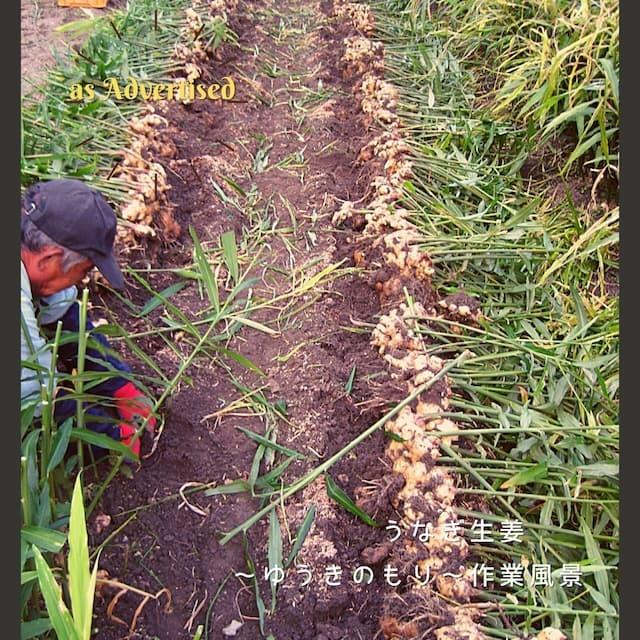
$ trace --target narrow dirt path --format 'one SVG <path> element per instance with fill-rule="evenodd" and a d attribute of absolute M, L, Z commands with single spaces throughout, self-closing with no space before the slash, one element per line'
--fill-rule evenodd
<path fill-rule="evenodd" d="M 132 518 L 104 549 L 100 564 L 113 578 L 154 594 L 165 587 L 171 594 L 170 608 L 165 597 L 146 603 L 137 616 L 133 638 L 189 639 L 211 612 L 209 638 L 223 638 L 222 630 L 235 620 L 242 623 L 234 637 L 242 639 L 261 638 L 251 580 L 228 575 L 247 571 L 241 535 L 220 547 L 219 538 L 253 514 L 261 505 L 245 493 L 210 497 L 193 494 L 191 510 L 179 500 L 159 502 L 188 483 L 219 483 L 249 476 L 257 445 L 237 427 L 263 434 L 268 427 L 280 443 L 307 456 L 288 467 L 283 479 L 289 483 L 351 441 L 400 398 L 369 342 L 371 327 L 380 311 L 375 288 L 353 265 L 350 233 L 336 230 L 330 219 L 343 201 L 361 201 L 369 182 L 354 161 L 366 141 L 350 81 L 343 80 L 339 60 L 343 49 L 341 27 L 326 2 L 259 2 L 239 6 L 231 19 L 242 49 L 227 48 L 213 70 L 216 76 L 232 75 L 239 89 L 234 103 L 224 104 L 202 101 L 186 106 L 172 103 L 164 114 L 179 156 L 168 165 L 176 216 L 185 231 L 192 224 L 203 246 L 215 246 L 221 233 L 235 231 L 241 265 L 256 279 L 251 295 L 262 307 L 250 317 L 270 331 L 245 326 L 227 346 L 257 365 L 263 376 L 229 359 L 208 362 L 200 359 L 171 401 L 165 430 L 158 447 L 131 480 L 117 480 L 106 493 L 100 509 L 113 517 L 110 529 L 93 536 L 94 545 Z M 365 556 L 384 541 L 385 530 L 371 528 L 330 501 L 320 479 L 278 509 L 286 556 L 309 505 L 316 505 L 316 520 L 296 561 L 313 572 L 311 584 L 300 586 L 305 576 L 293 568 L 279 588 L 275 610 L 267 619 L 264 638 L 271 632 L 277 640 L 313 638 L 372 638 L 377 633 L 385 583 L 354 586 L 349 577 Z M 392 511 L 381 485 L 385 471 L 383 434 L 377 433 L 331 470 L 331 475 L 351 497 L 369 485 L 379 496 L 374 515 L 382 524 Z M 116 591 L 104 589 L 98 603 L 102 618 L 99 638 L 125 637 L 126 629 L 114 616 L 130 624 L 142 599 L 129 591 L 106 613 Z M 262 521 L 249 530 L 248 539 L 266 608 L 271 606 L 271 593 L 263 574 L 267 561 L 267 523 Z M 150 338 L 144 346 L 167 373 L 177 370 L 176 355 L 158 338 Z M 196 286 L 190 286 L 171 300 L 187 313 L 194 314 L 204 305 Z M 159 256 L 167 267 L 191 262 L 191 243 Z M 338 586 L 327 585 L 324 572 L 333 564 L 345 573 Z M 165 273 L 150 274 L 153 287 L 158 291 L 171 281 Z"/>

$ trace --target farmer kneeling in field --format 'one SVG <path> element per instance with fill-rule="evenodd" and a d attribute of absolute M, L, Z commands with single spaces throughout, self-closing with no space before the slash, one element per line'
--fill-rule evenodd
<path fill-rule="evenodd" d="M 62 321 L 62 331 L 75 334 L 71 340 L 61 340 L 58 349 L 58 360 L 70 371 L 77 368 L 80 307 L 76 285 L 95 265 L 115 288 L 123 289 L 124 279 L 112 252 L 116 229 L 116 215 L 103 196 L 80 181 L 68 179 L 59 179 L 31 186 L 23 195 L 21 222 L 21 358 L 23 362 L 21 373 L 21 392 L 22 406 L 36 402 L 35 416 L 41 416 L 41 387 L 49 388 L 52 352 L 40 329 L 48 336 L 54 336 L 57 322 Z M 85 382 L 85 393 L 105 397 L 105 403 L 84 402 L 85 427 L 122 442 L 139 457 L 140 438 L 136 436 L 136 416 L 147 420 L 146 426 L 152 432 L 157 422 L 152 415 L 150 400 L 131 382 L 114 371 L 130 374 L 131 368 L 116 357 L 106 338 L 98 333 L 91 333 L 85 353 L 84 371 L 113 372 L 98 384 Z M 54 380 L 55 397 L 53 417 L 58 424 L 77 413 L 77 402 Z M 87 333 L 93 328 L 92 322 L 86 321 Z"/>

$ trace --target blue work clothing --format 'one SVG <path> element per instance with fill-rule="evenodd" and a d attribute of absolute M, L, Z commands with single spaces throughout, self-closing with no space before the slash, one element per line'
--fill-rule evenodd
<path fill-rule="evenodd" d="M 80 305 L 77 299 L 77 288 L 73 286 L 47 297 L 34 300 L 25 267 L 22 263 L 21 290 L 22 339 L 21 344 L 22 365 L 21 380 L 21 397 L 23 406 L 32 402 L 37 402 L 35 416 L 41 416 L 40 398 L 42 385 L 55 392 L 54 407 L 54 418 L 57 424 L 76 414 L 78 402 L 72 398 L 67 398 L 65 389 L 59 386 L 57 372 L 53 372 L 53 380 L 50 379 L 52 353 L 47 339 L 55 336 L 57 321 L 62 322 L 62 338 L 74 337 L 58 346 L 58 364 L 70 371 L 77 368 L 78 350 L 78 334 L 80 327 Z M 105 335 L 93 331 L 95 325 L 87 319 L 85 328 L 89 337 L 85 353 L 84 370 L 96 372 L 109 371 L 131 373 L 131 368 L 116 355 Z M 116 440 L 120 439 L 117 413 L 115 408 L 87 401 L 82 404 L 85 417 L 85 427 L 99 433 L 103 433 Z M 109 398 L 129 380 L 125 377 L 115 374 L 98 383 L 88 382 L 84 386 L 87 393 Z"/>

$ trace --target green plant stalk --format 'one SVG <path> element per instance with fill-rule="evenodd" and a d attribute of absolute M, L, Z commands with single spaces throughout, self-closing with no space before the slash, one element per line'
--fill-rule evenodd
<path fill-rule="evenodd" d="M 112 531 L 99 546 L 92 551 L 89 557 L 89 560 L 93 560 L 109 543 L 112 539 L 116 537 L 121 531 L 125 529 L 128 524 L 137 517 L 137 513 L 134 513 L 126 519 L 124 523 Z"/>
<path fill-rule="evenodd" d="M 50 449 L 52 440 L 55 436 L 55 422 L 53 418 L 53 404 L 55 396 L 55 385 L 57 370 L 57 358 L 59 343 L 61 335 L 62 323 L 58 322 L 56 328 L 56 332 L 52 352 L 51 367 L 49 372 L 48 387 L 46 401 L 42 401 L 42 414 L 41 418 L 42 430 L 41 470 L 40 475 L 43 482 L 47 480 L 47 470 L 49 463 L 51 453 Z M 52 501 L 54 494 L 54 486 L 53 479 L 50 477 L 50 496 Z"/>
<path fill-rule="evenodd" d="M 549 500 L 572 503 L 582 503 L 595 505 L 598 504 L 619 504 L 619 500 L 605 500 L 598 498 L 588 499 L 590 498 L 578 498 L 550 495 L 545 495 L 528 493 L 504 492 L 494 490 L 472 489 L 458 488 L 455 492 L 460 494 L 481 495 L 500 496 L 506 498 L 510 497 L 531 500 L 540 500 L 542 501 Z"/>
<path fill-rule="evenodd" d="M 89 290 L 85 287 L 83 290 L 80 306 L 79 319 L 78 347 L 77 368 L 77 376 L 74 378 L 75 390 L 79 397 L 83 395 L 84 387 L 84 382 L 82 376 L 84 372 L 87 339 L 86 328 L 88 301 Z M 84 428 L 84 408 L 82 398 L 78 397 L 76 401 L 76 428 Z M 77 445 L 78 449 L 78 458 L 80 462 L 80 467 L 84 466 L 83 444 L 80 440 Z"/>
<path fill-rule="evenodd" d="M 209 628 L 212 612 L 213 614 L 213 608 L 224 587 L 226 583 L 230 578 L 233 574 L 233 572 L 229 572 L 225 578 L 221 583 L 216 592 L 212 598 L 206 613 L 205 618 L 205 639 L 209 640 L 210 637 L 209 632 Z"/>
<path fill-rule="evenodd" d="M 29 489 L 28 484 L 28 472 L 27 468 L 28 462 L 26 457 L 22 456 L 20 461 L 21 467 L 21 499 L 23 515 L 23 524 L 30 524 L 32 521 L 32 514 Z"/>

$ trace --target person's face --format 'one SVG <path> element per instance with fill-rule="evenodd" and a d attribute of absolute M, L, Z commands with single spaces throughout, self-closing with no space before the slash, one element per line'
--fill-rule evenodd
<path fill-rule="evenodd" d="M 36 254 L 31 254 L 32 258 L 26 265 L 33 293 L 40 297 L 51 295 L 80 282 L 94 266 L 93 262 L 89 259 L 75 264 L 65 272 L 62 266 L 63 251 L 55 247 L 45 247 L 42 251 Z"/>

